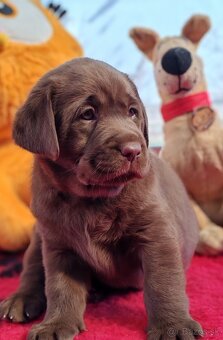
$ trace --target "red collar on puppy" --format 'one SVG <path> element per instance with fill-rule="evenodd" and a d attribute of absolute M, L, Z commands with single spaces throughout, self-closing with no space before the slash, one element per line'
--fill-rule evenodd
<path fill-rule="evenodd" d="M 210 98 L 207 91 L 202 92 L 198 93 L 192 95 L 183 97 L 184 98 L 179 98 L 173 101 L 168 103 L 161 106 L 161 111 L 164 121 L 166 122 L 173 119 L 177 117 L 193 111 L 201 107 L 207 106 L 210 107 L 211 103 Z"/>

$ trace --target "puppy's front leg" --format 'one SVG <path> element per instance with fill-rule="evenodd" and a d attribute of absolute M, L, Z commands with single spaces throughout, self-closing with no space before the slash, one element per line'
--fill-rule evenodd
<path fill-rule="evenodd" d="M 46 287 L 47 309 L 45 317 L 42 323 L 33 327 L 28 337 L 28 340 L 52 340 L 56 339 L 61 340 L 70 340 L 81 331 L 85 329 L 83 318 L 86 305 L 87 294 L 90 283 L 90 271 L 87 265 L 83 262 L 79 256 L 68 250 L 60 250 L 52 249 L 47 243 L 43 241 L 43 259 L 46 276 Z"/>
<path fill-rule="evenodd" d="M 41 239 L 36 227 L 33 232 L 32 238 L 29 246 L 25 254 L 23 265 L 23 269 L 20 281 L 20 285 L 17 291 L 4 301 L 0 305 L 0 319 L 7 319 L 13 322 L 27 322 L 37 317 L 45 310 L 46 306 L 46 301 L 44 291 L 44 280 L 45 282 L 44 270 L 42 260 Z"/>
<path fill-rule="evenodd" d="M 174 236 L 167 236 L 162 239 L 162 235 L 156 235 L 155 239 L 151 239 L 143 246 L 142 256 L 144 275 L 144 297 L 149 319 L 149 323 L 148 340 L 172 339 L 171 340 L 180 338 L 182 340 L 194 339 L 195 335 L 202 334 L 202 330 L 199 324 L 191 318 L 189 314 L 188 301 L 185 290 L 185 281 L 183 267 L 178 243 Z"/>

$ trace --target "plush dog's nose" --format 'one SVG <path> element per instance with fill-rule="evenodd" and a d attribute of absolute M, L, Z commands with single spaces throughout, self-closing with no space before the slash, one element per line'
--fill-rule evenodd
<path fill-rule="evenodd" d="M 140 143 L 134 142 L 129 142 L 122 145 L 121 144 L 120 150 L 122 155 L 128 159 L 128 161 L 132 162 L 136 157 L 140 155 L 141 151 L 141 147 Z"/>
<path fill-rule="evenodd" d="M 181 75 L 185 73 L 189 68 L 191 66 L 192 60 L 191 54 L 187 49 L 179 47 L 174 48 L 170 49 L 163 55 L 161 62 L 163 69 L 168 73 L 172 75 Z"/>

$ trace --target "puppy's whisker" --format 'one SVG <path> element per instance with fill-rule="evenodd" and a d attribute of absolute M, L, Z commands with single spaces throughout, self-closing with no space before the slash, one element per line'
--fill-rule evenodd
<path fill-rule="evenodd" d="M 101 170 L 102 166 L 101 168 L 102 160 L 100 160 L 98 164 L 97 164 L 95 169 L 95 173 L 100 170 Z"/>
<path fill-rule="evenodd" d="M 68 174 L 74 172 L 76 169 L 77 168 L 75 164 L 74 166 L 68 169 L 66 169 L 62 172 L 65 174 Z"/>
<path fill-rule="evenodd" d="M 102 163 L 102 159 L 97 165 L 95 171 L 95 175 L 96 173 L 97 177 L 99 180 L 104 177 L 104 173 L 107 172 L 111 171 L 109 170 L 111 169 L 106 169 L 105 167 L 101 165 Z M 107 178 L 107 175 L 106 176 Z"/>
<path fill-rule="evenodd" d="M 101 171 L 103 168 L 101 166 L 102 161 L 100 161 L 97 165 L 95 169 L 93 169 L 92 175 L 95 175 L 99 180 L 101 177 L 100 169 Z"/>

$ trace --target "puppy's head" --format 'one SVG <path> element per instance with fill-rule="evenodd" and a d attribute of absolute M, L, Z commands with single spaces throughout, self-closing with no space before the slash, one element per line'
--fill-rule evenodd
<path fill-rule="evenodd" d="M 198 44 L 207 31 L 210 29 L 210 21 L 208 17 L 201 15 L 194 15 L 187 21 L 182 30 L 181 36 L 175 37 L 170 37 L 162 39 L 154 31 L 144 28 L 134 28 L 130 31 L 130 35 L 140 50 L 153 62 L 156 80 L 161 97 L 164 102 L 170 101 L 183 96 L 188 93 L 192 93 L 205 90 L 205 82 L 202 62 L 196 52 Z"/>
<path fill-rule="evenodd" d="M 130 180 L 143 177 L 148 170 L 148 155 L 147 151 L 148 141 L 146 113 L 135 86 L 128 77 L 105 63 L 85 58 L 73 60 L 46 74 L 32 90 L 27 100 L 18 112 L 14 124 L 13 135 L 16 143 L 22 147 L 38 155 L 39 160 L 63 188 L 80 196 L 89 197 L 106 197 L 118 195 Z"/>

